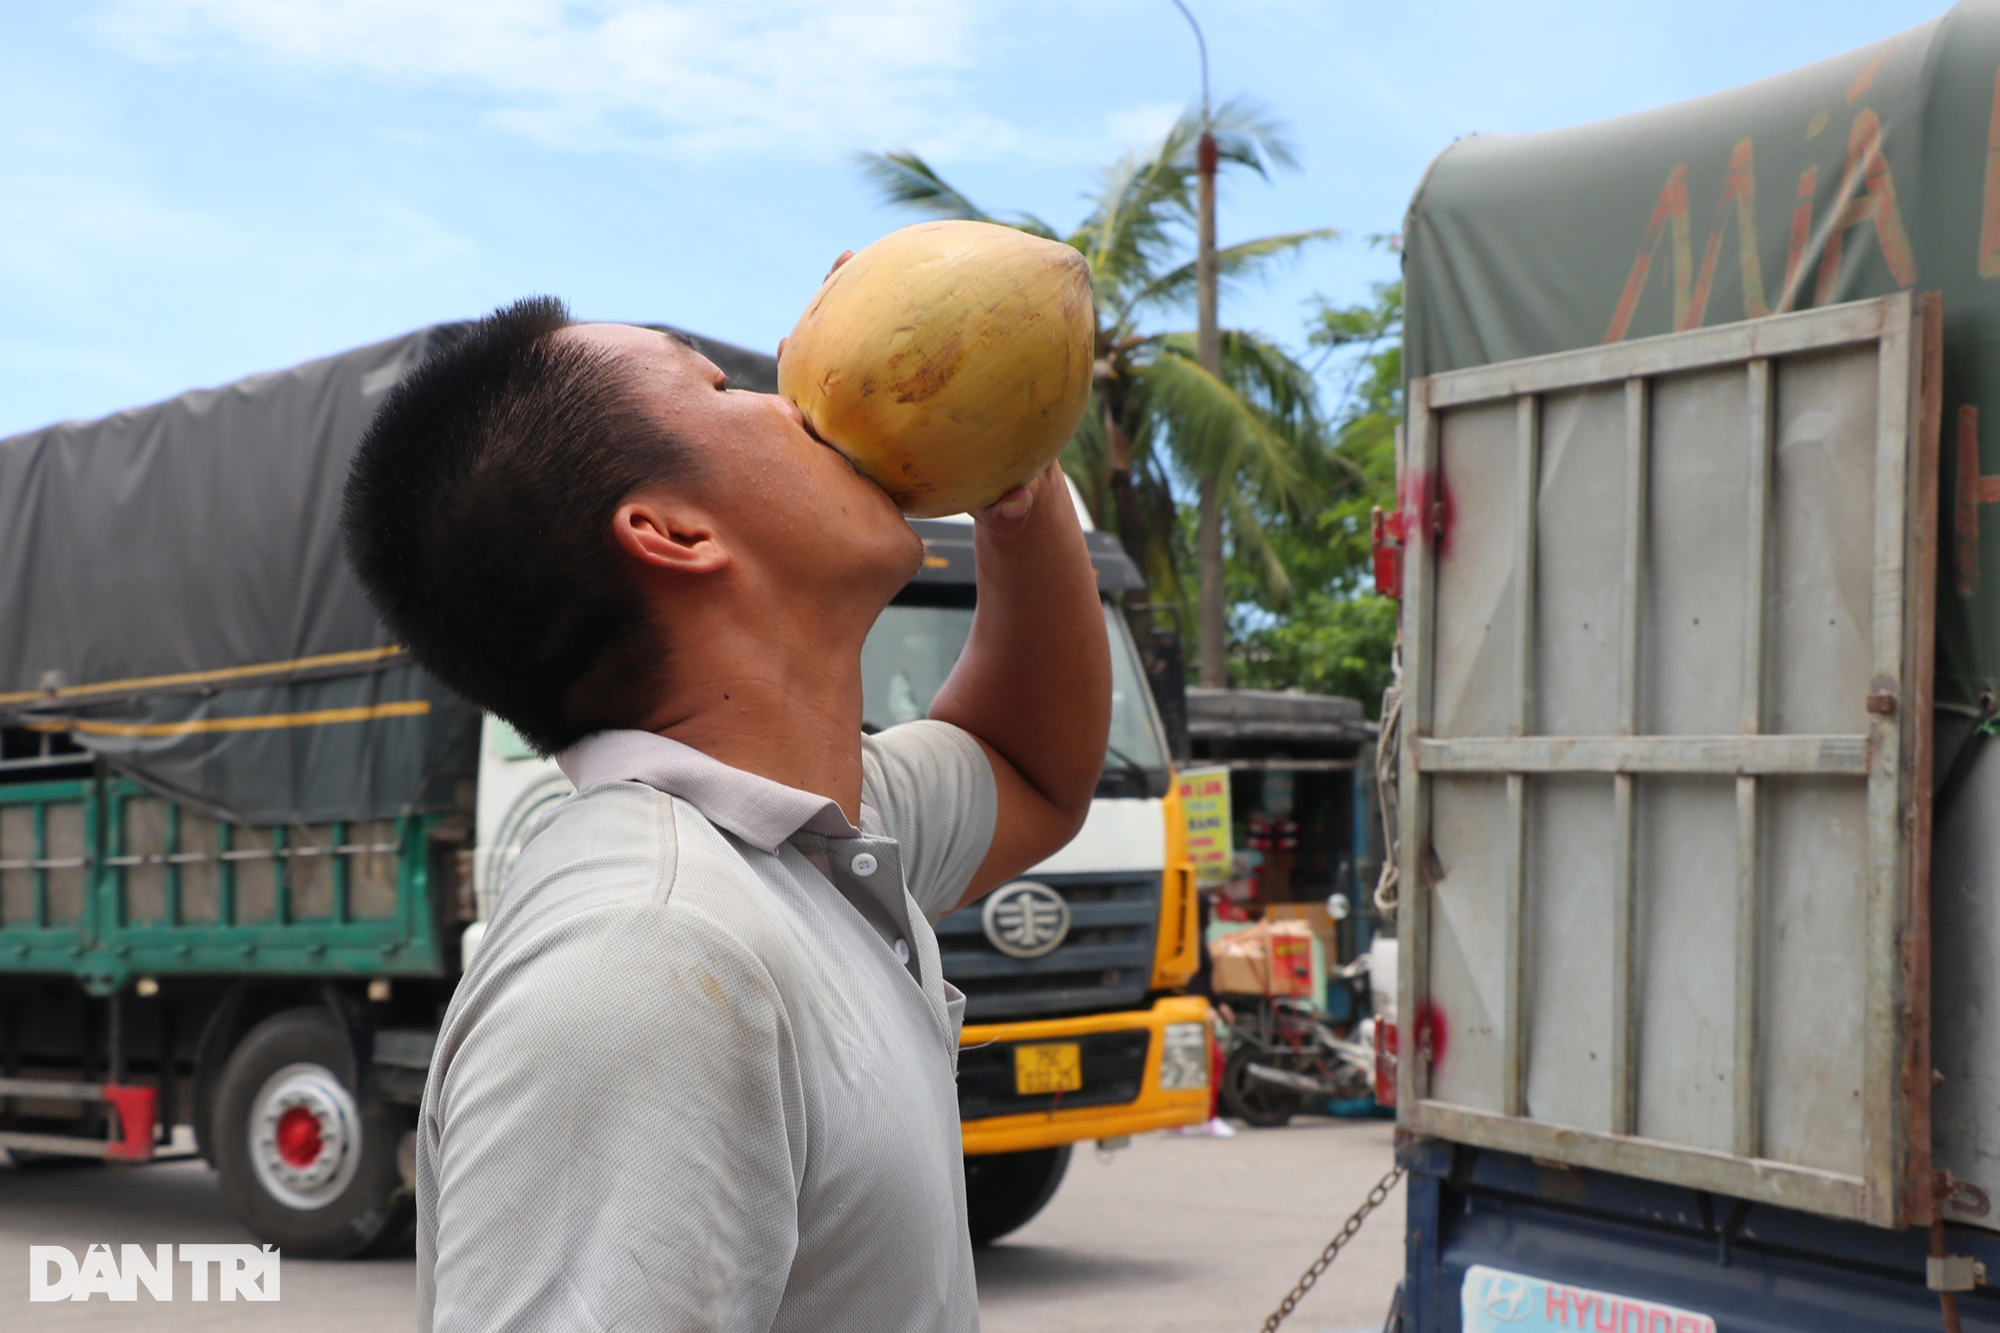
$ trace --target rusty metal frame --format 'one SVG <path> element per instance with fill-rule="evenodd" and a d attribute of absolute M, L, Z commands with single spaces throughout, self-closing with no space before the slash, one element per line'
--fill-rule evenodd
<path fill-rule="evenodd" d="M 1936 1211 L 1930 1183 L 1928 879 L 1941 317 L 1936 294 L 1903 293 L 1871 301 L 1432 376 L 1409 385 L 1403 645 L 1406 679 L 1400 770 L 1402 1047 L 1397 1094 L 1401 1123 L 1414 1132 L 1891 1227 L 1927 1223 Z M 1639 734 L 1640 594 L 1644 585 L 1651 380 L 1658 376 L 1741 365 L 1748 384 L 1747 606 L 1762 606 L 1768 565 L 1776 358 L 1864 343 L 1878 348 L 1872 670 L 1866 734 L 1813 736 L 1762 734 L 1765 625 L 1746 626 L 1741 667 L 1746 687 L 1739 735 L 1654 737 Z M 1618 694 L 1621 734 L 1607 737 L 1532 736 L 1533 591 L 1524 593 L 1513 649 L 1517 672 L 1511 736 L 1433 740 L 1439 417 L 1455 408 L 1514 401 L 1518 417 L 1516 562 L 1532 589 L 1541 394 L 1623 383 L 1626 397 L 1626 488 Z M 1866 890 L 1861 1175 L 1824 1171 L 1762 1157 L 1758 1080 L 1758 813 L 1761 778 L 1778 774 L 1819 774 L 1866 782 L 1870 860 Z M 1730 1152 L 1646 1139 L 1636 1135 L 1638 1041 L 1633 775 L 1665 772 L 1734 778 L 1737 803 L 1735 1081 Z M 1525 1114 L 1524 1020 L 1520 1008 L 1526 781 L 1530 774 L 1609 774 L 1614 786 L 1614 843 L 1607 884 L 1613 929 L 1611 1132 L 1596 1132 L 1536 1121 Z M 1496 848 L 1505 887 L 1503 984 L 1501 1113 L 1432 1101 L 1430 775 L 1475 774 L 1505 779 L 1513 836 Z"/>

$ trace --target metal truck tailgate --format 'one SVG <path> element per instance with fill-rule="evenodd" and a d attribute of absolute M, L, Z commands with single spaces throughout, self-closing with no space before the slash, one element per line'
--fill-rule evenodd
<path fill-rule="evenodd" d="M 1888 1226 L 1930 1218 L 1927 868 L 1935 567 L 1939 317 L 1936 297 L 1907 293 L 1872 301 L 1439 375 L 1412 383 L 1402 502 L 1410 536 L 1403 629 L 1407 701 L 1401 766 L 1402 1118 L 1414 1131 Z"/>

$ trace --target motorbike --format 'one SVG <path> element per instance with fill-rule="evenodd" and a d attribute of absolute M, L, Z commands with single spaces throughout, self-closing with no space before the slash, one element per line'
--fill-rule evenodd
<path fill-rule="evenodd" d="M 1219 1095 L 1226 1113 L 1254 1127 L 1280 1127 L 1312 1103 L 1355 1099 L 1373 1094 L 1376 1063 L 1371 1017 L 1357 1024 L 1352 1039 L 1340 1036 L 1321 1020 L 1308 1001 L 1289 998 L 1262 998 L 1216 1006 L 1229 1036 Z M 1365 984 L 1370 961 L 1365 955 L 1334 974 L 1338 982 Z"/>

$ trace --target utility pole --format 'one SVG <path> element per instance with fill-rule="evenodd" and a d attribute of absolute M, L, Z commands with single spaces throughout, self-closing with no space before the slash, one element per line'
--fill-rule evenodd
<path fill-rule="evenodd" d="M 1200 26 L 1183 0 L 1172 0 L 1196 33 L 1202 76 L 1202 134 L 1198 144 L 1197 277 L 1197 364 L 1219 379 L 1221 370 L 1218 318 L 1218 269 L 1216 245 L 1216 177 L 1218 157 L 1212 129 L 1206 44 Z M 1198 680 L 1203 687 L 1222 688 L 1227 686 L 1227 610 L 1220 501 L 1221 477 L 1205 470 L 1198 477 L 1197 561 L 1198 565 Z"/>

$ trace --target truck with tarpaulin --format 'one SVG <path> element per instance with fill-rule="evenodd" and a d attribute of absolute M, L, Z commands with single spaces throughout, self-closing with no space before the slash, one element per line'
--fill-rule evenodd
<path fill-rule="evenodd" d="M 96 421 L 66 423 L 0 441 L 0 1074 L 0 1145 L 22 1163 L 55 1156 L 129 1163 L 197 1153 L 215 1167 L 232 1211 L 254 1236 L 296 1255 L 341 1256 L 403 1244 L 410 1222 L 414 1117 L 439 1020 L 534 821 L 569 793 L 559 771 L 419 669 L 379 625 L 340 551 L 337 511 L 349 459 L 381 394 L 464 325 L 445 325 Z M 972 1231 L 987 1240 L 1032 1217 L 1059 1184 L 1073 1143 L 1204 1121 L 1208 1113 L 1209 1011 L 1186 987 L 1197 969 L 1196 902 L 1163 728 L 1119 600 L 1144 582 L 1113 539 L 1088 533 L 1114 654 L 1114 722 L 1105 770 L 1083 832 L 1047 863 L 937 924 L 944 974 L 969 996 L 959 1085 Z M 967 638 L 975 595 L 969 522 L 923 521 L 924 569 L 878 622 L 863 652 L 868 726 L 881 728 L 921 716 Z M 774 389 L 773 359 L 712 342 L 703 348 L 739 386 Z"/>
<path fill-rule="evenodd" d="M 1396 512 L 1379 518 L 1385 590 L 1401 593 L 1401 676 L 1383 734 L 1395 758 L 1396 1098 L 1409 1192 L 1401 1327 L 1426 1332 L 1467 1329 L 1869 1330 L 1999 1327 L 2000 1208 L 2000 1050 L 1985 1022 L 2000 1008 L 2000 747 L 2000 551 L 1990 506 L 2000 499 L 2000 111 L 2000 4 L 1977 0 L 1853 54 L 1676 106 L 1567 130 L 1458 140 L 1425 173 L 1404 224 L 1406 415 Z"/>

